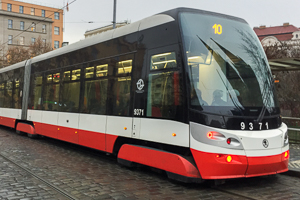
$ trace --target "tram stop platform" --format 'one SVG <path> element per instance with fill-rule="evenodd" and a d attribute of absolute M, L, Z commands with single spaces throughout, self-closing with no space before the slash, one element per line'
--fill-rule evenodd
<path fill-rule="evenodd" d="M 300 143 L 290 143 L 290 154 L 289 167 L 289 171 L 285 173 L 288 175 L 295 176 L 296 176 L 300 177 Z"/>

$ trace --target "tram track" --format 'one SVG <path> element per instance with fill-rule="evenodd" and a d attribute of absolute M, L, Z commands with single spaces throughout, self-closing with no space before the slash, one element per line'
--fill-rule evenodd
<path fill-rule="evenodd" d="M 46 137 L 45 138 L 45 142 L 51 145 L 53 145 L 74 151 L 81 154 L 85 154 L 93 157 L 97 157 L 116 164 L 117 166 L 117 162 L 113 156 L 108 156 L 104 153 L 103 152 L 101 153 L 98 151 L 84 147 L 78 146 L 73 144 L 67 143 Z M 34 173 L 29 169 L 21 165 L 20 162 L 14 160 L 10 158 L 6 155 L 0 152 L 0 156 L 8 162 L 13 164 L 19 168 L 25 171 L 33 177 L 58 193 L 68 199 L 79 199 L 72 195 L 41 177 L 38 175 Z M 232 196 L 234 200 L 235 199 L 243 199 L 256 200 L 261 198 L 257 198 L 246 195 L 236 191 L 227 190 L 227 189 L 223 187 L 225 185 L 214 185 L 210 184 L 209 186 L 202 185 L 201 188 L 209 187 L 212 191 L 216 191 L 216 192 L 224 194 L 224 198 L 226 196 Z M 178 183 L 177 184 L 187 188 L 198 188 L 199 186 L 195 185 Z M 44 140 L 32 140 L 39 143 Z M 152 172 L 150 173 L 156 173 L 151 170 Z"/>
<path fill-rule="evenodd" d="M 21 169 L 25 171 L 33 177 L 37 179 L 39 181 L 43 183 L 52 189 L 68 199 L 73 200 L 79 200 L 79 199 L 68 193 L 62 189 L 58 187 L 41 177 L 31 171 L 25 167 L 24 167 L 13 160 L 9 158 L 1 153 L 0 152 L 0 156 L 4 159 L 10 163 L 14 164 L 16 166 Z"/>
<path fill-rule="evenodd" d="M 216 192 L 217 191 L 228 194 L 228 195 L 232 195 L 238 197 L 242 198 L 241 199 L 253 200 L 257 200 L 260 198 L 255 198 L 247 196 L 233 192 L 223 189 L 222 189 L 218 187 L 212 187 L 212 190 L 213 188 Z"/>
<path fill-rule="evenodd" d="M 28 173 L 51 188 L 69 199 L 75 200 L 79 199 L 75 197 L 56 186 L 32 172 L 28 169 L 22 166 L 16 162 L 10 159 L 6 156 L 1 153 L 0 152 L 0 156 L 11 163 L 12 163 Z M 72 144 L 67 143 L 67 148 L 71 150 L 75 150 L 75 151 L 90 155 L 90 156 L 99 157 L 116 163 L 114 158 L 107 156 L 103 153 L 96 152 L 92 149 L 87 148 L 83 147 L 81 148 L 77 148 Z M 215 191 L 223 193 L 227 195 L 238 197 L 242 199 L 253 200 L 258 200 L 258 198 L 254 198 L 226 190 L 227 189 L 221 189 L 222 185 L 218 186 L 211 186 L 210 188 Z M 53 140 L 50 138 L 46 138 L 51 140 L 46 140 L 54 145 L 60 145 L 61 141 Z M 152 171 L 151 169 L 152 173 L 156 173 Z M 64 147 L 66 148 L 65 144 Z"/>

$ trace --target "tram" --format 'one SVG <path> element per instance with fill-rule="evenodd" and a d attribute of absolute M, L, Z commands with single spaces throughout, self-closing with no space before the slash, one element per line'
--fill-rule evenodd
<path fill-rule="evenodd" d="M 265 53 L 257 37 L 245 20 L 235 17 L 206 11 L 186 8 L 177 8 L 144 19 L 120 28 L 114 29 L 8 67 L 0 69 L 0 124 L 26 133 L 31 138 L 41 135 L 103 151 L 116 156 L 119 163 L 132 167 L 137 163 L 166 171 L 169 178 L 186 182 L 200 182 L 206 179 L 224 179 L 259 176 L 280 173 L 288 171 L 289 149 L 287 127 L 281 120 L 279 107 L 274 87 L 274 83 Z"/>

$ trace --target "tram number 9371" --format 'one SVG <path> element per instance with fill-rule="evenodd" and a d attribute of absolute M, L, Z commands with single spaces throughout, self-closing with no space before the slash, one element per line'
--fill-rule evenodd
<path fill-rule="evenodd" d="M 134 109 L 134 116 L 144 116 L 144 109 Z"/>
<path fill-rule="evenodd" d="M 258 122 L 258 129 L 261 130 L 265 127 L 265 129 L 269 129 L 269 127 L 268 122 L 264 123 L 260 122 L 259 124 Z M 246 124 L 245 122 L 241 122 L 240 124 L 241 130 L 245 130 L 246 128 Z M 250 122 L 248 125 L 249 130 L 254 130 L 254 123 Z"/>

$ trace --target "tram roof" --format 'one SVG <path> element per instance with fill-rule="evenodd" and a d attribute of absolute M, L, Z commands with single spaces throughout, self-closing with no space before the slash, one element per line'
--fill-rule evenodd
<path fill-rule="evenodd" d="M 53 57 L 67 53 L 86 47 L 100 43 L 132 33 L 140 31 L 160 25 L 173 21 L 175 21 L 175 15 L 179 12 L 198 12 L 209 15 L 213 15 L 220 16 L 231 19 L 247 23 L 246 21 L 240 18 L 213 12 L 195 9 L 189 8 L 176 8 L 148 17 L 143 19 L 125 26 L 120 27 L 116 29 L 110 30 L 80 41 L 72 44 L 44 54 L 37 56 L 32 59 L 32 63 L 38 62 L 42 60 L 48 59 Z"/>
<path fill-rule="evenodd" d="M 38 62 L 42 60 L 48 59 L 53 57 L 67 53 L 83 48 L 103 42 L 116 38 L 129 34 L 147 29 L 153 27 L 170 22 L 175 20 L 174 18 L 169 15 L 165 14 L 159 14 L 152 16 L 138 21 L 122 27 L 104 32 L 72 44 L 44 54 L 37 56 L 32 59 L 32 63 Z"/>
<path fill-rule="evenodd" d="M 24 67 L 26 63 L 26 59 L 25 61 L 20 62 L 7 67 L 2 68 L 0 69 L 0 73 L 1 73 L 12 70 L 22 67 Z"/>
<path fill-rule="evenodd" d="M 209 15 L 213 15 L 231 19 L 246 23 L 248 23 L 243 19 L 227 15 L 208 11 L 189 8 L 175 8 L 143 19 L 138 21 L 119 28 L 107 31 L 66 46 L 35 57 L 31 59 L 31 63 L 34 63 L 61 55 L 71 52 L 93 45 L 110 40 L 116 38 L 129 34 L 140 31 L 157 26 L 170 22 L 175 21 L 175 15 L 179 12 L 194 12 L 201 13 Z M 0 69 L 0 72 L 4 72 L 7 71 L 24 66 L 26 65 L 26 61 L 22 61 L 22 62 L 15 64 L 11 66 Z"/>

